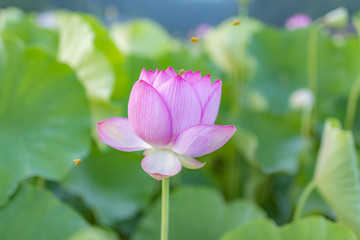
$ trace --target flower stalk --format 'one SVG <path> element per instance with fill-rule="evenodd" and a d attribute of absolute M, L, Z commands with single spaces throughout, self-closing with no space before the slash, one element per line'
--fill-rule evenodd
<path fill-rule="evenodd" d="M 318 32 L 318 28 L 316 25 L 310 27 L 310 30 L 308 42 L 308 50 L 307 54 L 308 60 L 308 67 L 307 65 L 308 73 L 308 84 L 311 91 L 313 93 L 315 102 L 317 101 L 317 50 Z"/>
<path fill-rule="evenodd" d="M 162 202 L 161 221 L 161 240 L 168 240 L 168 235 L 169 215 L 169 195 L 170 189 L 169 178 L 164 178 L 162 181 Z"/>
<path fill-rule="evenodd" d="M 310 195 L 312 191 L 316 188 L 316 184 L 315 181 L 311 181 L 305 188 L 301 194 L 297 205 L 295 211 L 293 219 L 295 221 L 300 219 L 305 205 L 306 201 Z"/>
<path fill-rule="evenodd" d="M 349 95 L 347 106 L 346 116 L 345 123 L 345 129 L 352 130 L 355 117 L 356 113 L 356 107 L 357 103 L 360 93 L 360 77 L 358 77 L 358 78 L 354 84 Z"/>
<path fill-rule="evenodd" d="M 303 108 L 301 114 L 301 134 L 305 141 L 310 137 L 311 133 L 311 118 L 312 106 L 308 106 Z"/>

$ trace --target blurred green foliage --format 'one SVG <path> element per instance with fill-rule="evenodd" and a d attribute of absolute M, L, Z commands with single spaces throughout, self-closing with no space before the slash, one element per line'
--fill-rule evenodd
<path fill-rule="evenodd" d="M 279 228 L 272 222 L 268 220 L 259 220 L 245 224 L 225 235 L 221 240 L 249 239 L 258 240 L 262 239 L 277 240 L 293 239 L 296 240 L 310 239 L 327 240 L 335 240 L 339 239 L 348 240 L 357 240 L 356 236 L 350 231 L 342 226 L 331 223 L 329 221 L 319 217 L 308 217 L 295 223 Z"/>
<path fill-rule="evenodd" d="M 300 239 L 354 239 L 359 238 L 358 224 L 360 220 L 359 180 L 360 110 L 358 80 L 360 76 L 360 42 L 357 35 L 344 29 L 333 30 L 317 20 L 307 28 L 294 30 L 276 29 L 254 19 L 241 17 L 241 25 L 232 26 L 232 18 L 209 30 L 195 46 L 190 40 L 172 38 L 162 27 L 151 21 L 143 19 L 125 23 L 118 23 L 108 29 L 91 15 L 56 10 L 45 18 L 35 13 L 26 14 L 14 8 L 0 10 L 0 239 L 8 240 L 35 239 L 112 239 L 157 239 L 159 234 L 160 214 L 159 192 L 160 184 L 141 170 L 140 161 L 143 156 L 139 153 L 123 153 L 106 147 L 97 137 L 96 122 L 111 117 L 126 116 L 128 96 L 143 67 L 149 69 L 172 67 L 177 70 L 200 70 L 202 75 L 211 74 L 212 80 L 223 79 L 223 89 L 218 124 L 235 124 L 238 130 L 230 142 L 214 153 L 200 158 L 207 165 L 199 170 L 184 170 L 172 179 L 170 222 L 170 239 L 251 239 L 262 238 L 285 239 L 296 236 Z M 308 88 L 314 94 L 314 105 L 299 109 L 291 106 L 290 100 L 299 88 Z M 301 192 L 310 181 L 317 191 L 301 195 L 302 202 L 298 203 Z M 299 215 L 317 214 L 322 216 L 291 220 L 296 208 Z M 353 16 L 354 25 L 359 28 L 360 19 L 358 14 Z M 339 120 L 328 120 L 323 136 L 323 124 L 331 116 Z M 78 168 L 72 161 L 77 158 L 83 159 Z M 329 222 L 325 217 L 342 223 Z M 345 123 L 345 131 L 340 127 L 340 123 Z M 275 223 L 288 226 L 278 228 Z"/>

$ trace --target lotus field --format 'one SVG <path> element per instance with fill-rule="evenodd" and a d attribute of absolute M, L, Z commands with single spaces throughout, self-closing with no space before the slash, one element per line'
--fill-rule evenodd
<path fill-rule="evenodd" d="M 287 20 L 283 27 L 275 27 L 249 17 L 232 17 L 215 26 L 203 24 L 187 37 L 174 37 L 155 21 L 140 19 L 106 25 L 92 15 L 62 10 L 39 13 L 26 13 L 16 8 L 0 9 L 0 240 L 264 240 L 360 240 L 360 230 L 360 13 L 349 15 L 346 9 L 339 8 L 315 20 L 299 13 Z"/>

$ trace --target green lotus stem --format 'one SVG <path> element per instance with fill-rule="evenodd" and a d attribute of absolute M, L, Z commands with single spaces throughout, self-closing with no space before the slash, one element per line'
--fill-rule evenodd
<path fill-rule="evenodd" d="M 311 116 L 312 106 L 308 106 L 303 108 L 301 114 L 301 134 L 305 140 L 310 136 L 311 122 Z"/>
<path fill-rule="evenodd" d="M 308 42 L 308 51 L 307 55 L 308 59 L 308 63 L 307 67 L 308 71 L 308 81 L 309 87 L 312 92 L 314 96 L 315 104 L 316 106 L 317 96 L 317 48 L 318 30 L 317 26 L 313 26 L 309 28 L 311 29 L 310 30 Z"/>
<path fill-rule="evenodd" d="M 317 184 L 313 181 L 311 181 L 305 188 L 301 194 L 300 198 L 299 199 L 298 203 L 296 207 L 293 219 L 295 221 L 299 219 L 300 219 L 301 215 L 303 211 L 303 209 L 305 205 L 306 201 L 310 195 L 311 192 L 315 189 L 316 185 Z"/>
<path fill-rule="evenodd" d="M 161 222 L 161 240 L 168 240 L 168 235 L 169 215 L 169 195 L 170 189 L 169 178 L 164 178 L 162 181 L 162 203 Z"/>
<path fill-rule="evenodd" d="M 356 107 L 357 103 L 360 93 L 360 75 L 354 84 L 350 92 L 348 100 L 347 107 L 345 123 L 345 129 L 352 130 L 356 112 Z"/>

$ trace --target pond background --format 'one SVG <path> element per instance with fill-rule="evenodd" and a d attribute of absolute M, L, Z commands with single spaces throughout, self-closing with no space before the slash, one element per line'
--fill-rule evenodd
<path fill-rule="evenodd" d="M 186 36 L 188 32 L 194 29 L 201 23 L 208 23 L 211 25 L 217 25 L 223 20 L 231 16 L 235 16 L 240 12 L 246 12 L 247 5 L 239 3 L 249 1 L 248 11 L 248 15 L 275 26 L 283 26 L 286 19 L 297 13 L 304 13 L 315 19 L 334 9 L 342 6 L 348 9 L 350 15 L 360 9 L 360 1 L 356 0 L 305 0 L 301 1 L 291 0 L 199 0 L 133 0 L 129 1 L 123 0 L 64 0 L 60 1 L 56 0 L 36 0 L 32 1 L 20 0 L 0 0 L 0 8 L 4 8 L 10 6 L 14 6 L 26 11 L 47 11 L 60 8 L 93 14 L 107 23 L 111 23 L 115 21 L 123 21 L 135 18 L 150 18 L 161 24 L 165 28 L 174 36 Z"/>

